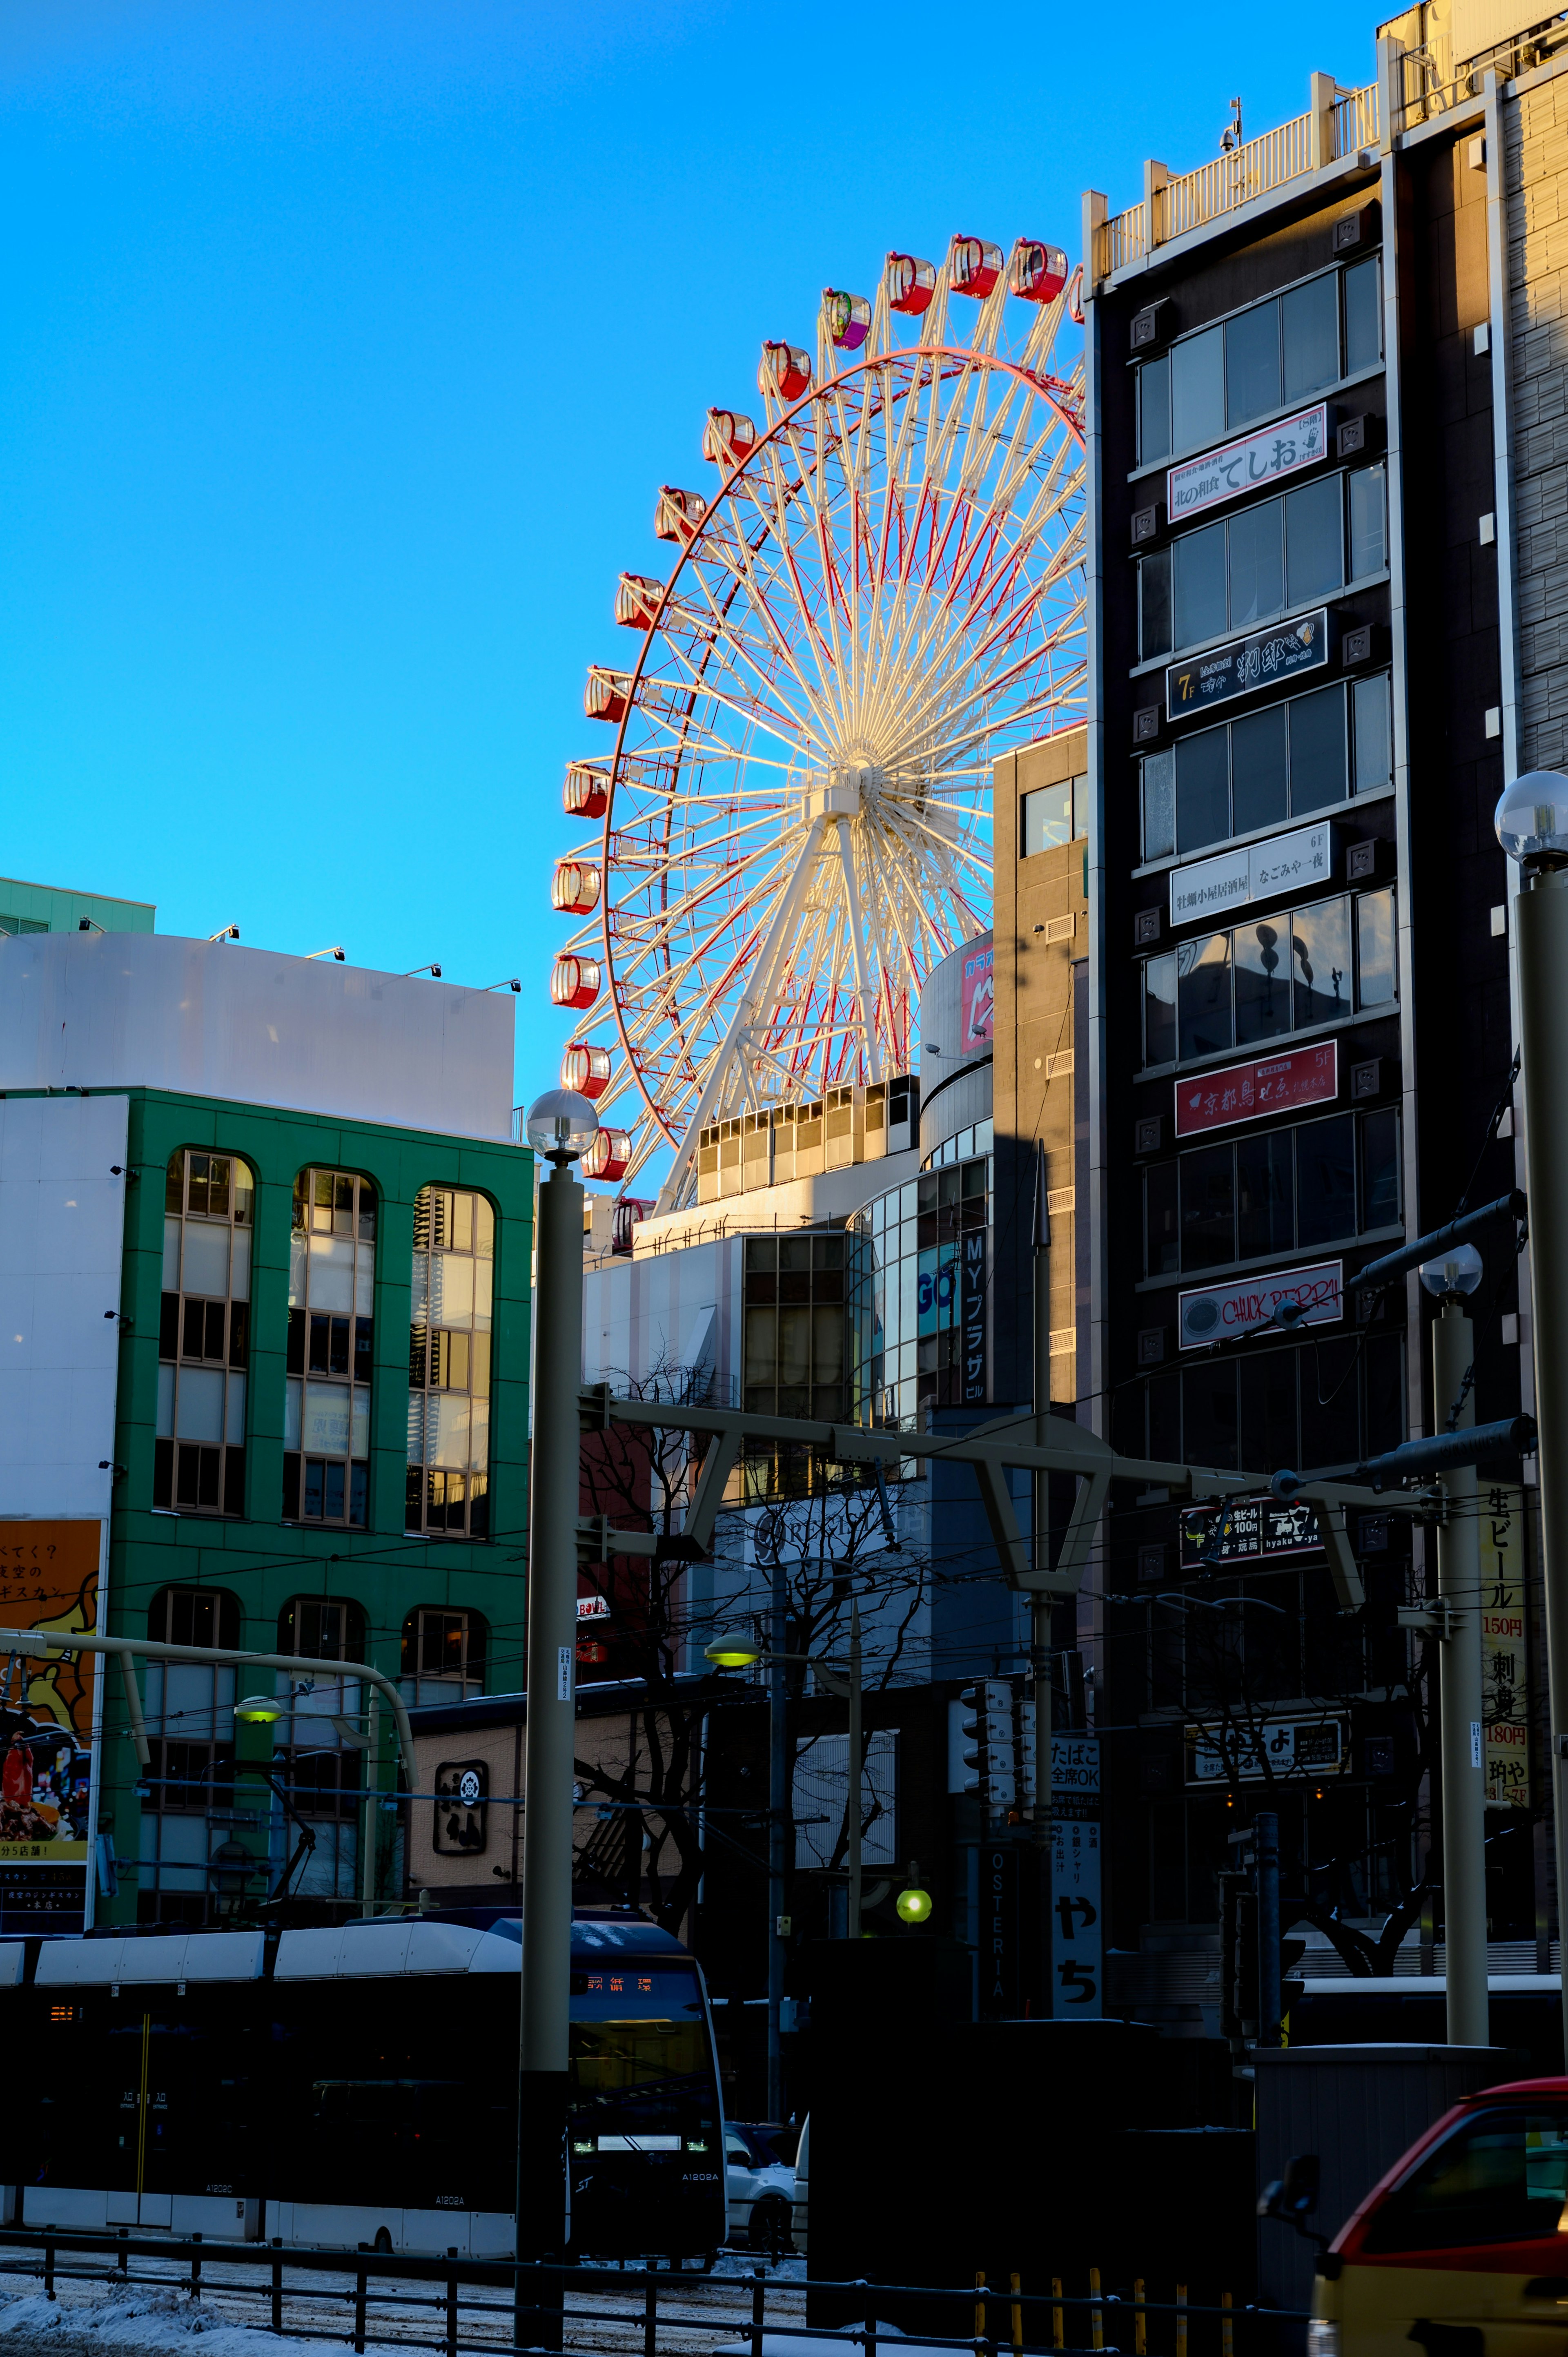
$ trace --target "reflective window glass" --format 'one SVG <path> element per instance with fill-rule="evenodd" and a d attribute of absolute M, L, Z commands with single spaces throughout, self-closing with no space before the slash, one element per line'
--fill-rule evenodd
<path fill-rule="evenodd" d="M 373 1182 L 349 1172 L 314 1168 L 298 1173 L 294 1192 L 285 1372 L 283 1512 L 285 1521 L 324 1521 L 364 1527 L 368 1519 L 370 1383 L 372 1364 L 374 1255 L 379 1196 Z"/>
<path fill-rule="evenodd" d="M 1382 356 L 1380 274 L 1380 259 L 1375 256 L 1347 270 L 1342 276 L 1345 321 L 1345 373 L 1351 374 L 1378 364 Z"/>
<path fill-rule="evenodd" d="M 1371 2254 L 1456 2250 L 1470 2245 L 1531 2240 L 1552 2241 L 1560 2234 L 1568 2194 L 1568 2108 L 1542 2106 L 1485 2110 L 1462 2121 L 1381 2204 L 1369 2220 L 1363 2246 Z"/>
<path fill-rule="evenodd" d="M 1152 1065 L 1175 1060 L 1176 1053 L 1176 955 L 1170 953 L 1145 961 L 1144 968 L 1144 1062 Z"/>
<path fill-rule="evenodd" d="M 1345 1239 L 1357 1233 L 1354 1116 L 1346 1114 L 1303 1125 L 1296 1133 L 1296 1213 L 1298 1246 L 1304 1248 Z"/>
<path fill-rule="evenodd" d="M 1359 579 L 1380 571 L 1386 563 L 1386 470 L 1381 463 L 1353 471 L 1348 478 L 1349 527 L 1349 579 Z"/>
<path fill-rule="evenodd" d="M 1401 1217 L 1398 1113 L 1391 1107 L 1361 1117 L 1362 1171 L 1362 1230 L 1367 1231 L 1397 1224 Z"/>
<path fill-rule="evenodd" d="M 1336 474 L 1300 488 L 1285 496 L 1286 595 L 1291 607 L 1305 604 L 1337 591 L 1343 580 L 1342 524 L 1342 479 Z"/>
<path fill-rule="evenodd" d="M 1229 523 L 1230 626 L 1235 630 L 1270 617 L 1283 609 L 1284 576 L 1281 502 L 1271 500 L 1232 518 Z"/>
<path fill-rule="evenodd" d="M 1139 607 L 1140 660 L 1148 660 L 1171 651 L 1171 551 L 1164 549 L 1143 559 L 1139 566 Z"/>
<path fill-rule="evenodd" d="M 1233 935 L 1236 1039 L 1238 1045 L 1254 1044 L 1277 1037 L 1292 1028 L 1289 919 L 1278 919 L 1237 926 Z"/>
<path fill-rule="evenodd" d="M 1294 699 L 1288 706 L 1290 749 L 1292 813 L 1309 812 L 1346 797 L 1346 736 L 1344 690 L 1338 684 Z"/>
<path fill-rule="evenodd" d="M 1182 944 L 1177 952 L 1180 1053 L 1183 1060 L 1230 1049 L 1233 1044 L 1230 986 L 1230 934 L 1219 933 Z"/>
<path fill-rule="evenodd" d="M 1229 780 L 1229 729 L 1219 726 L 1179 740 L 1176 749 L 1176 848 L 1183 854 L 1225 838 L 1230 832 Z"/>
<path fill-rule="evenodd" d="M 1171 447 L 1170 414 L 1170 358 L 1166 355 L 1143 364 L 1138 372 L 1140 463 L 1145 464 L 1168 457 Z"/>
<path fill-rule="evenodd" d="M 1356 902 L 1358 1002 L 1363 1009 L 1391 1003 L 1397 998 L 1397 960 L 1395 932 L 1395 890 L 1391 887 L 1383 891 L 1360 895 Z"/>
<path fill-rule="evenodd" d="M 1341 897 L 1292 912 L 1291 946 L 1294 984 L 1294 1019 L 1297 1029 L 1334 1019 L 1351 1013 L 1351 992 L 1348 901 Z"/>
<path fill-rule="evenodd" d="M 1229 1144 L 1187 1153 L 1180 1157 L 1180 1210 L 1182 1249 L 1183 1273 L 1227 1265 L 1235 1259 L 1234 1179 L 1234 1150 Z"/>
<path fill-rule="evenodd" d="M 1225 419 L 1223 329 L 1218 326 L 1175 344 L 1170 354 L 1173 450 L 1182 452 L 1216 441 L 1223 435 Z"/>
<path fill-rule="evenodd" d="M 1073 839 L 1073 780 L 1069 780 L 1025 794 L 1021 800 L 1021 856 L 1031 856 L 1048 848 L 1062 846 Z"/>
<path fill-rule="evenodd" d="M 1176 646 L 1186 646 L 1223 634 L 1227 625 L 1226 525 L 1220 522 L 1180 537 L 1172 546 L 1172 599 L 1174 637 Z"/>
<path fill-rule="evenodd" d="M 1385 673 L 1355 681 L 1352 689 L 1354 718 L 1355 792 L 1364 793 L 1387 788 L 1391 780 L 1391 737 L 1389 676 Z"/>
<path fill-rule="evenodd" d="M 254 1196 L 252 1173 L 239 1158 L 209 1151 L 177 1150 L 166 1166 L 153 1501 L 156 1508 L 237 1515 L 244 1512 L 246 1395 L 251 1313 L 251 1253 Z"/>
<path fill-rule="evenodd" d="M 1180 1244 L 1178 1217 L 1178 1163 L 1173 1160 L 1149 1167 L 1144 1175 L 1145 1235 L 1145 1275 L 1153 1276 L 1180 1273 Z"/>
<path fill-rule="evenodd" d="M 1294 1159 L 1290 1132 L 1273 1132 L 1239 1141 L 1237 1147 L 1238 1257 L 1245 1258 L 1294 1248 Z"/>
<path fill-rule="evenodd" d="M 1286 706 L 1278 704 L 1233 723 L 1230 729 L 1234 832 L 1240 834 L 1283 821 L 1288 813 Z"/>
<path fill-rule="evenodd" d="M 495 1220 L 489 1200 L 473 1190 L 425 1186 L 415 1198 L 412 1279 L 405 1528 L 478 1537 L 489 1533 L 489 1451 Z M 748 1279 L 747 1298 L 754 1284 L 771 1285 L 768 1276 Z"/>
<path fill-rule="evenodd" d="M 1175 817 L 1175 752 L 1168 748 L 1144 759 L 1142 766 L 1144 859 L 1150 860 L 1170 856 L 1176 849 Z"/>
<path fill-rule="evenodd" d="M 1297 400 L 1337 380 L 1339 372 L 1338 286 L 1337 274 L 1328 273 L 1290 291 L 1281 299 L 1283 359 L 1283 400 Z"/>
<path fill-rule="evenodd" d="M 1231 429 L 1280 406 L 1279 304 L 1272 299 L 1256 305 L 1232 317 L 1225 326 L 1227 424 Z"/>

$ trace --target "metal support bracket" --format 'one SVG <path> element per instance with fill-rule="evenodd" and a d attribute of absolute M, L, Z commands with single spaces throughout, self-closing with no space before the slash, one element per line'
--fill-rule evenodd
<path fill-rule="evenodd" d="M 685 1518 L 682 1535 L 705 1556 L 710 1554 L 714 1525 L 727 1483 L 740 1455 L 743 1436 L 737 1427 L 715 1434 L 704 1457 L 697 1486 Z"/>
<path fill-rule="evenodd" d="M 612 1526 L 607 1515 L 579 1517 L 576 1525 L 577 1559 L 580 1567 L 608 1560 L 611 1555 L 653 1557 L 659 1542 L 654 1533 L 623 1529 Z"/>
<path fill-rule="evenodd" d="M 1350 1613 L 1360 1609 L 1365 1602 L 1365 1590 L 1348 1538 L 1347 1509 L 1327 1499 L 1313 1501 L 1319 1535 L 1325 1549 L 1340 1613 Z"/>
<path fill-rule="evenodd" d="M 1435 1638 L 1440 1641 L 1448 1641 L 1457 1633 L 1458 1616 L 1453 1605 L 1444 1599 L 1434 1598 L 1420 1604 L 1398 1607 L 1398 1625 Z"/>

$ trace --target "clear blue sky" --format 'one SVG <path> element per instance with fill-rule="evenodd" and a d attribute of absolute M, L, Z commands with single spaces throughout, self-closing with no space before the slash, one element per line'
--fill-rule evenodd
<path fill-rule="evenodd" d="M 889 244 L 941 258 L 950 231 L 1043 237 L 1078 252 L 1081 188 L 1134 201 L 1146 152 L 1183 169 L 1210 156 L 1238 89 L 1251 133 L 1302 110 L 1310 69 L 1370 80 L 1373 17 L 1330 0 L 1302 45 L 1253 6 L 1079 8 L 647 0 L 637 6 L 440 0 L 9 0 L 0 13 L 0 872 L 157 901 L 160 930 L 205 934 L 232 919 L 249 943 L 300 952 L 341 941 L 352 962 L 402 970 L 437 957 L 450 978 L 480 985 L 519 974 L 519 1095 L 553 1082 L 564 1026 L 547 1005 L 549 864 L 568 835 L 558 796 L 564 762 L 608 737 L 581 717 L 584 666 L 623 651 L 609 604 L 619 569 L 668 570 L 650 526 L 660 481 L 706 487 L 698 438 L 709 404 L 754 409 L 757 350 L 765 334 L 810 343 L 823 284 L 871 291 Z"/>

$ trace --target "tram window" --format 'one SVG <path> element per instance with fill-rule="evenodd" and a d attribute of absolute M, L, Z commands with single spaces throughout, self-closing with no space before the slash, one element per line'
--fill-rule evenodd
<path fill-rule="evenodd" d="M 1488 2110 L 1461 2123 L 1386 2201 L 1371 2218 L 1362 2247 L 1369 2253 L 1405 2252 L 1553 2237 L 1559 2233 L 1568 2194 L 1568 2109 Z"/>

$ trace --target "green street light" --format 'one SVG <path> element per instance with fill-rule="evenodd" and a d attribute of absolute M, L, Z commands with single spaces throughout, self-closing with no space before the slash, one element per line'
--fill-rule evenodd
<path fill-rule="evenodd" d="M 704 1649 L 704 1658 L 718 1667 L 749 1667 L 761 1660 L 763 1649 L 757 1641 L 736 1635 L 726 1635 L 716 1639 Z"/>
<path fill-rule="evenodd" d="M 289 1707 L 289 1698 L 270 1695 L 258 1695 L 246 1697 L 234 1706 L 234 1715 L 237 1720 L 246 1724 L 271 1723 L 285 1715 Z"/>
<path fill-rule="evenodd" d="M 909 1923 L 919 1923 L 929 1919 L 932 1911 L 933 1902 L 929 1893 L 921 1888 L 908 1888 L 900 1892 L 896 1902 L 897 1912 L 901 1920 Z"/>

